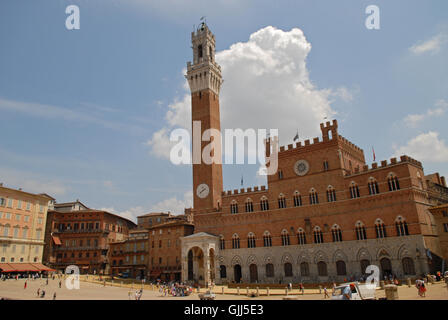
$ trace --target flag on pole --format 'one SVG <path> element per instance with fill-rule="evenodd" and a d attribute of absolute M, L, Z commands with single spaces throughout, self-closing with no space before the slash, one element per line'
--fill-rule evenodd
<path fill-rule="evenodd" d="M 373 147 L 372 146 L 373 156 L 373 160 L 375 163 L 376 159 L 375 152 Z"/>
<path fill-rule="evenodd" d="M 298 130 L 297 132 L 293 139 L 294 143 L 296 140 L 299 140 L 299 135 Z"/>

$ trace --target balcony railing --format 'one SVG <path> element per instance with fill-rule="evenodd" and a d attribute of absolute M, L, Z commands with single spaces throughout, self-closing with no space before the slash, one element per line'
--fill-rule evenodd
<path fill-rule="evenodd" d="M 52 232 L 55 233 L 110 233 L 110 231 L 106 229 L 66 229 L 62 230 L 58 229 L 52 229 Z"/>
<path fill-rule="evenodd" d="M 66 251 L 85 250 L 108 250 L 108 247 L 104 246 L 96 246 L 98 247 L 92 246 L 81 246 L 83 247 L 78 246 L 76 247 L 53 247 L 54 250 L 59 251 Z"/>

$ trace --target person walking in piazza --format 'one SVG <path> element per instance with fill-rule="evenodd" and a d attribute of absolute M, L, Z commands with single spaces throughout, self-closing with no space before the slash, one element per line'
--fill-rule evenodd
<path fill-rule="evenodd" d="M 27 280 L 25 280 L 24 287 L 25 290 L 27 287 Z"/>
<path fill-rule="evenodd" d="M 425 287 L 425 283 L 423 279 L 417 279 L 416 282 L 416 287 L 418 291 L 418 295 L 421 297 L 425 297 L 426 288 Z"/>
<path fill-rule="evenodd" d="M 325 285 L 324 290 L 324 299 L 328 298 L 326 297 L 330 298 L 327 290 L 327 288 Z"/>
<path fill-rule="evenodd" d="M 54 292 L 53 299 L 54 300 L 56 300 L 56 292 Z"/>

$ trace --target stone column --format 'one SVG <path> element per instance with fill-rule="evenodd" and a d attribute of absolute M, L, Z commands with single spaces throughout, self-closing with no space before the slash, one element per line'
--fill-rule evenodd
<path fill-rule="evenodd" d="M 182 277 L 181 281 L 184 282 L 188 280 L 188 257 L 182 257 Z"/>
<path fill-rule="evenodd" d="M 199 268 L 198 257 L 195 255 L 193 255 L 193 280 L 195 281 L 199 281 Z"/>
<path fill-rule="evenodd" d="M 208 250 L 205 252 L 204 253 L 204 283 L 206 287 L 209 287 L 211 283 L 210 276 L 210 258 Z"/>

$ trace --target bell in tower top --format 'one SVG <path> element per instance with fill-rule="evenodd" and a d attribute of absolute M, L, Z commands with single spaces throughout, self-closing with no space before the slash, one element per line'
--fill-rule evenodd
<path fill-rule="evenodd" d="M 215 38 L 213 34 L 210 30 L 205 22 L 202 22 L 198 27 L 195 32 L 192 32 L 193 59 L 193 64 L 197 64 L 205 61 L 209 61 L 213 62 L 215 54 Z"/>
<path fill-rule="evenodd" d="M 212 90 L 215 94 L 219 95 L 220 88 L 222 83 L 221 68 L 215 61 L 215 37 L 208 27 L 206 23 L 202 22 L 195 31 L 192 32 L 191 37 L 193 53 L 193 62 L 187 62 L 187 73 L 186 77 L 189 82 L 191 92 L 194 93 L 206 89 Z"/>

